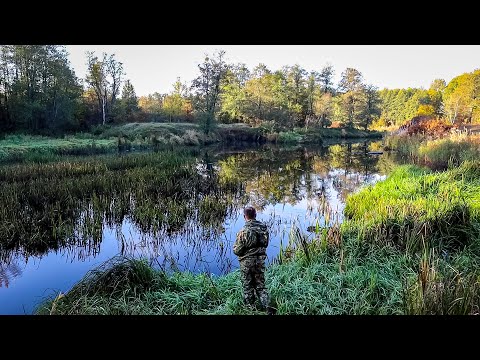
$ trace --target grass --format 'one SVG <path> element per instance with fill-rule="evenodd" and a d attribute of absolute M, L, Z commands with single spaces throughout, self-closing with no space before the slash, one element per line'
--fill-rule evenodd
<path fill-rule="evenodd" d="M 243 141 L 252 142 L 262 142 L 264 139 L 261 133 L 260 129 L 250 127 L 244 124 L 219 124 L 213 128 L 211 132 L 207 135 L 202 131 L 201 127 L 196 124 L 186 123 L 130 123 L 121 126 L 117 126 L 106 129 L 100 136 L 105 138 L 114 137 L 125 137 L 135 144 L 149 143 L 152 142 L 163 145 L 203 145 L 221 142 Z"/>
<path fill-rule="evenodd" d="M 197 124 L 187 123 L 129 123 L 124 125 L 100 127 L 93 129 L 91 133 L 80 133 L 59 138 L 24 135 L 7 135 L 0 139 L 0 163 L 11 162 L 46 162 L 58 160 L 60 156 L 69 155 L 82 155 L 99 154 L 120 151 L 146 149 L 162 150 L 175 148 L 179 146 L 197 146 L 223 142 L 231 144 L 236 142 L 259 143 L 270 142 L 290 144 L 305 143 L 320 143 L 327 139 L 381 137 L 381 132 L 367 132 L 355 129 L 296 129 L 292 131 L 269 133 L 265 128 L 257 127 L 251 127 L 245 124 L 217 124 L 207 136 Z"/>
<path fill-rule="evenodd" d="M 64 155 L 82 155 L 103 153 L 116 150 L 117 144 L 116 139 L 98 139 L 93 136 L 78 135 L 72 136 L 67 136 L 63 138 L 53 138 L 40 136 L 18 135 L 8 135 L 3 139 L 0 140 L 0 162 L 10 162 L 27 160 L 28 161 L 39 161 Z"/>
<path fill-rule="evenodd" d="M 455 134 L 451 134 L 445 137 L 437 139 L 430 139 L 418 134 L 416 135 L 404 135 L 388 136 L 385 140 L 385 148 L 389 150 L 393 149 L 401 157 L 406 158 L 420 164 L 425 165 L 433 169 L 446 169 L 450 167 L 458 166 L 465 161 L 477 159 L 480 155 L 480 135 Z"/>
<path fill-rule="evenodd" d="M 356 231 L 362 241 L 377 242 L 384 244 L 390 243 L 402 249 L 417 251 L 425 245 L 432 246 L 458 247 L 466 245 L 478 236 L 477 224 L 480 218 L 480 161 L 464 163 L 459 167 L 443 173 L 436 173 L 411 165 L 402 166 L 394 170 L 387 180 L 366 188 L 348 198 L 344 211 L 348 220 L 342 224 L 345 231 Z"/>
<path fill-rule="evenodd" d="M 8 258 L 9 254 L 20 249 L 27 255 L 34 254 L 39 255 L 54 249 L 89 245 L 93 249 L 98 248 L 102 239 L 103 225 L 120 226 L 126 217 L 146 234 L 154 235 L 165 232 L 169 234 L 183 234 L 186 238 L 192 234 L 186 224 L 198 218 L 205 224 L 221 221 L 236 206 L 240 206 L 237 201 L 240 185 L 238 180 L 231 179 L 219 185 L 215 176 L 204 177 L 197 171 L 195 153 L 186 151 L 164 151 L 156 153 L 140 153 L 125 155 L 105 155 L 94 158 L 77 158 L 47 163 L 31 163 L 0 166 L 0 257 Z"/>
<path fill-rule="evenodd" d="M 375 131 L 363 131 L 358 129 L 340 128 L 311 128 L 307 129 L 303 128 L 295 128 L 294 130 L 269 133 L 266 135 L 268 140 L 269 141 L 284 144 L 309 143 L 320 143 L 330 139 L 347 139 L 370 138 L 382 138 L 383 133 Z"/>
<path fill-rule="evenodd" d="M 354 314 L 372 315 L 429 314 L 477 314 L 480 296 L 479 252 L 466 249 L 454 255 L 452 260 L 432 255 L 427 263 L 424 256 L 401 253 L 394 246 L 365 246 L 351 239 L 336 247 L 331 244 L 323 249 L 317 238 L 309 241 L 309 254 L 308 258 L 303 248 L 298 248 L 291 257 L 266 267 L 266 284 L 272 299 L 272 303 L 279 315 L 300 314 L 323 315 Z M 36 308 L 36 314 L 79 314 L 112 315 L 216 314 L 261 315 L 261 311 L 243 305 L 239 270 L 223 276 L 177 272 L 170 274 L 152 268 L 146 261 L 127 258 L 115 258 L 97 269 L 92 270 L 68 292 L 46 300 Z"/>
<path fill-rule="evenodd" d="M 297 231 L 291 232 L 289 245 L 266 270 L 266 284 L 278 314 L 478 314 L 480 301 L 480 194 L 480 161 L 464 162 L 460 167 L 439 174 L 416 166 L 400 166 L 384 181 L 364 189 L 348 198 L 345 213 L 348 221 L 328 227 L 316 226 L 313 235 L 306 236 Z M 239 270 L 220 276 L 177 271 L 170 273 L 155 269 L 145 261 L 128 258 L 115 258 L 99 268 L 92 270 L 68 292 L 46 300 L 35 311 L 39 314 L 264 314 L 260 311 L 243 306 Z M 213 210 L 211 201 L 207 196 L 200 206 Z"/>
<path fill-rule="evenodd" d="M 204 274 L 194 274 L 186 272 L 177 272 L 167 276 L 163 271 L 153 270 L 146 265 L 145 261 L 125 258 L 120 263 L 116 260 L 88 273 L 85 278 L 59 299 L 52 299 L 42 304 L 36 312 L 41 314 L 263 314 L 259 310 L 248 308 L 243 305 L 240 278 L 238 270 L 223 276 L 215 277 Z M 404 263 L 392 257 L 391 261 L 383 264 L 382 270 L 378 272 L 378 261 L 374 256 L 360 263 L 350 256 L 346 261 L 346 270 L 340 274 L 335 258 L 319 253 L 308 264 L 300 258 L 295 260 L 269 266 L 266 273 L 266 283 L 279 314 L 352 314 L 389 313 L 390 306 L 400 308 L 402 304 L 401 283 L 395 281 L 402 271 Z"/>

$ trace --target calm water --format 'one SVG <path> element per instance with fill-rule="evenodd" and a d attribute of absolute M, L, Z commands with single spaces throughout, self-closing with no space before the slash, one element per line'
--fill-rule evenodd
<path fill-rule="evenodd" d="M 130 255 L 147 258 L 153 266 L 169 271 L 174 270 L 222 274 L 238 269 L 238 262 L 231 249 L 237 233 L 244 224 L 242 208 L 249 203 L 257 208 L 257 218 L 266 222 L 270 229 L 271 241 L 267 251 L 269 263 L 274 261 L 281 247 L 288 245 L 290 229 L 295 226 L 308 235 L 307 226 L 342 221 L 342 213 L 346 196 L 365 184 L 371 184 L 384 178 L 391 164 L 385 155 L 368 155 L 367 151 L 378 149 L 379 143 L 363 143 L 339 144 L 320 147 L 306 147 L 286 148 L 266 146 L 252 149 L 230 148 L 205 149 L 197 158 L 197 170 L 204 176 L 215 176 L 221 179 L 236 179 L 241 181 L 242 188 L 231 207 L 216 221 L 206 222 L 197 217 L 191 217 L 181 228 L 152 235 L 144 234 L 127 216 L 115 225 L 108 225 L 104 221 L 102 241 L 95 245 L 85 246 L 70 244 L 68 248 L 52 250 L 44 255 L 26 257 L 21 251 L 11 254 L 8 261 L 0 262 L 0 314 L 30 314 L 38 303 L 47 296 L 66 291 L 90 270 L 116 255 Z M 332 215 L 325 218 L 326 211 Z"/>

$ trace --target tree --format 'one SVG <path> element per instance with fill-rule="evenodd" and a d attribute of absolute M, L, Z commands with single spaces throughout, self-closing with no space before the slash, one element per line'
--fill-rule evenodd
<path fill-rule="evenodd" d="M 228 66 L 224 59 L 225 51 L 222 50 L 217 52 L 211 57 L 206 55 L 203 63 L 198 65 L 200 75 L 192 81 L 192 88 L 195 92 L 193 106 L 199 117 L 205 133 L 208 134 L 211 130 L 215 121 L 215 117 L 219 107 L 221 91 L 221 83 L 228 69 Z"/>
<path fill-rule="evenodd" d="M 121 102 L 122 114 L 125 118 L 127 122 L 134 121 L 136 115 L 139 111 L 138 99 L 135 92 L 134 88 L 130 81 L 131 80 L 126 80 L 123 87 L 122 91 Z"/>
<path fill-rule="evenodd" d="M 461 122 L 467 122 L 471 121 L 475 106 L 474 96 L 475 90 L 474 78 L 473 73 L 465 73 L 452 79 L 444 90 L 443 98 L 444 96 L 444 110 L 448 120 L 452 123 Z"/>
<path fill-rule="evenodd" d="M 107 53 L 103 53 L 103 57 L 101 61 L 95 56 L 93 52 L 87 52 L 87 64 L 88 72 L 86 80 L 88 85 L 95 91 L 102 117 L 102 124 L 105 125 L 108 116 L 112 111 L 119 93 L 124 73 L 122 63 L 116 60 L 114 54 L 108 55 Z"/>
<path fill-rule="evenodd" d="M 0 121 L 0 127 L 11 129 L 23 129 L 37 132 L 47 128 L 53 130 L 71 128 L 77 126 L 76 116 L 79 105 L 79 101 L 81 94 L 81 88 L 79 82 L 69 64 L 65 47 L 56 45 L 0 45 Z"/>
<path fill-rule="evenodd" d="M 181 82 L 179 77 L 174 85 L 174 89 L 172 93 L 165 96 L 163 100 L 163 106 L 162 111 L 167 117 L 170 122 L 173 120 L 176 121 L 183 121 L 188 119 L 192 111 L 191 103 L 188 97 L 187 89 L 186 85 Z"/>
<path fill-rule="evenodd" d="M 351 68 L 347 68 L 341 75 L 341 79 L 339 85 L 339 90 L 345 92 L 341 95 L 340 110 L 339 114 L 340 121 L 348 127 L 353 127 L 354 125 L 362 123 L 362 118 L 365 113 L 365 95 L 364 86 L 362 82 L 363 78 L 362 74 L 358 70 Z"/>
<path fill-rule="evenodd" d="M 329 92 L 333 94 L 334 89 L 333 86 L 333 82 L 334 70 L 332 65 L 331 64 L 327 64 L 320 72 L 318 78 L 319 81 L 321 85 L 321 90 L 325 93 Z"/>
<path fill-rule="evenodd" d="M 436 79 L 431 83 L 430 88 L 430 90 L 433 90 L 439 92 L 443 92 L 446 87 L 446 83 L 444 79 Z"/>
<path fill-rule="evenodd" d="M 347 68 L 341 75 L 341 79 L 339 85 L 339 89 L 344 92 L 351 92 L 361 90 L 363 86 L 362 82 L 363 78 L 362 74 L 357 70 L 353 68 Z"/>
<path fill-rule="evenodd" d="M 333 98 L 331 94 L 327 92 L 328 93 L 322 93 L 316 100 L 314 104 L 314 110 L 315 114 L 318 118 L 318 122 L 321 128 L 331 125 L 331 118 L 333 114 Z"/>
<path fill-rule="evenodd" d="M 381 101 L 378 94 L 378 90 L 375 86 L 371 85 L 366 85 L 364 88 L 364 94 L 365 108 L 363 116 L 357 121 L 357 125 L 362 126 L 366 131 L 369 125 L 376 119 L 381 115 L 380 105 Z"/>
<path fill-rule="evenodd" d="M 318 95 L 317 92 L 319 75 L 316 71 L 311 71 L 306 82 L 307 86 L 306 86 L 307 108 L 307 116 L 313 116 L 315 112 L 314 110 L 314 106 L 315 100 Z"/>
<path fill-rule="evenodd" d="M 253 69 L 252 73 L 252 77 L 255 78 L 260 78 L 268 74 L 271 74 L 271 72 L 265 64 L 261 63 L 260 63 Z"/>
<path fill-rule="evenodd" d="M 307 113 L 307 92 L 305 87 L 306 79 L 305 79 L 307 72 L 297 64 L 291 67 L 287 66 L 283 68 L 283 72 L 285 80 L 285 84 L 283 88 L 287 101 L 287 105 L 293 119 L 294 123 L 301 126 L 304 125 L 305 118 Z"/>

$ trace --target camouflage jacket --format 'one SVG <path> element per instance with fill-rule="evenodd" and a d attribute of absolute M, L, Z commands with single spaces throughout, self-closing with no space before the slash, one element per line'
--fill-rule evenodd
<path fill-rule="evenodd" d="M 269 241 L 269 235 L 267 226 L 261 222 L 256 220 L 251 220 L 246 222 L 243 228 L 237 233 L 236 240 L 233 246 L 233 253 L 238 256 L 239 260 L 242 260 L 247 257 L 254 256 L 266 255 L 266 251 Z"/>

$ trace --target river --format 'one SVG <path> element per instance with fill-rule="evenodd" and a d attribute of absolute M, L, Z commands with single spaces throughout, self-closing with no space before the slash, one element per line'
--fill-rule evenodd
<path fill-rule="evenodd" d="M 104 219 L 101 224 L 101 240 L 93 244 L 89 242 L 69 242 L 68 246 L 52 247 L 40 254 L 25 254 L 19 246 L 0 261 L 0 314 L 31 314 L 42 299 L 67 291 L 90 270 L 117 255 L 128 255 L 148 259 L 153 266 L 169 271 L 209 272 L 217 276 L 238 269 L 238 261 L 232 251 L 235 235 L 243 225 L 243 207 L 248 204 L 257 208 L 257 219 L 266 222 L 270 231 L 270 244 L 267 251 L 269 263 L 275 261 L 281 249 L 286 247 L 291 239 L 292 228 L 297 228 L 307 236 L 312 236 L 311 227 L 340 222 L 346 196 L 364 186 L 384 179 L 392 164 L 385 155 L 367 153 L 381 149 L 381 142 L 361 142 L 314 146 L 280 147 L 276 146 L 203 148 L 196 155 L 196 170 L 204 177 L 215 177 L 216 181 L 237 181 L 242 185 L 234 191 L 238 193 L 224 197 L 235 204 L 213 206 L 212 211 L 219 216 L 204 221 L 201 216 L 190 216 L 174 229 L 162 229 L 153 234 L 143 230 L 128 216 L 117 218 L 114 222 Z"/>

